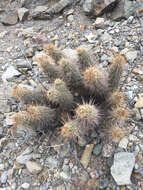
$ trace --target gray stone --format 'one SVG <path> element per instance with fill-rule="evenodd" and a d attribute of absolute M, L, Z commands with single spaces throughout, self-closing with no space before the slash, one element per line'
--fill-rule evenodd
<path fill-rule="evenodd" d="M 108 186 L 109 182 L 108 178 L 103 179 L 101 180 L 99 185 L 99 189 L 104 189 Z"/>
<path fill-rule="evenodd" d="M 104 42 L 108 42 L 111 41 L 112 37 L 106 32 L 103 32 L 105 33 L 101 36 L 101 40 Z"/>
<path fill-rule="evenodd" d="M 100 144 L 96 144 L 94 148 L 93 149 L 93 154 L 97 156 L 100 155 L 101 151 L 102 151 L 103 145 L 101 142 Z"/>
<path fill-rule="evenodd" d="M 25 149 L 22 153 L 22 154 L 19 155 L 16 159 L 17 162 L 21 164 L 24 164 L 32 158 L 32 149 L 29 147 Z"/>
<path fill-rule="evenodd" d="M 11 80 L 12 78 L 16 76 L 20 76 L 22 74 L 20 72 L 16 70 L 13 66 L 9 66 L 6 70 L 2 75 L 2 78 L 3 82 L 7 82 L 7 80 Z"/>
<path fill-rule="evenodd" d="M 33 14 L 34 15 L 40 15 L 38 14 L 42 13 L 47 10 L 47 7 L 45 6 L 38 6 L 34 9 Z"/>
<path fill-rule="evenodd" d="M 136 12 L 137 8 L 137 3 L 133 1 L 128 0 L 124 1 L 125 0 L 120 0 L 116 6 L 110 14 L 110 15 L 109 17 L 114 20 L 119 20 L 123 18 L 127 18 L 134 14 Z"/>
<path fill-rule="evenodd" d="M 17 23 L 18 19 L 18 17 L 16 13 L 10 13 L 6 15 L 2 18 L 1 22 L 5 25 L 15 25 Z"/>
<path fill-rule="evenodd" d="M 49 187 L 50 183 L 48 182 L 44 184 L 40 187 L 40 190 L 47 190 Z"/>
<path fill-rule="evenodd" d="M 135 157 L 133 153 L 125 152 L 119 152 L 114 155 L 114 162 L 111 168 L 111 173 L 113 177 L 117 184 L 118 185 L 127 185 L 131 184 L 130 176 L 131 176 L 133 168 L 135 164 Z"/>
<path fill-rule="evenodd" d="M 59 164 L 58 160 L 54 158 L 51 156 L 52 157 L 49 156 L 46 160 L 46 165 L 47 163 L 49 167 L 53 168 L 57 168 Z"/>
<path fill-rule="evenodd" d="M 86 14 L 91 14 L 93 12 L 94 4 L 93 0 L 85 0 L 84 4 L 83 5 L 83 9 Z"/>
<path fill-rule="evenodd" d="M 6 183 L 8 178 L 7 171 L 4 171 L 1 176 L 0 178 L 0 182 L 3 184 L 5 184 Z"/>
<path fill-rule="evenodd" d="M 18 17 L 20 21 L 24 21 L 27 17 L 29 13 L 29 10 L 25 8 L 21 8 L 19 9 L 18 10 Z"/>
<path fill-rule="evenodd" d="M 125 137 L 122 139 L 121 140 L 119 143 L 119 147 L 122 148 L 126 149 L 128 144 L 128 139 L 129 138 Z"/>

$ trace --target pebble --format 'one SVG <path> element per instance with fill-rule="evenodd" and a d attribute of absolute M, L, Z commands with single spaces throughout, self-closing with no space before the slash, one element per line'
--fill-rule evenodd
<path fill-rule="evenodd" d="M 26 183 L 24 183 L 20 186 L 25 189 L 28 189 L 30 186 L 30 184 L 25 182 Z"/>
<path fill-rule="evenodd" d="M 93 154 L 97 156 L 99 156 L 102 151 L 103 145 L 101 142 L 100 144 L 96 144 L 93 149 Z"/>
<path fill-rule="evenodd" d="M 38 174 L 42 169 L 41 165 L 33 161 L 29 161 L 27 162 L 26 163 L 26 167 L 30 173 L 34 174 Z"/>
<path fill-rule="evenodd" d="M 129 142 L 127 137 L 123 137 L 125 138 L 121 139 L 121 142 L 120 140 L 118 147 L 119 145 L 119 149 L 120 148 L 126 149 L 128 144 L 128 142 Z"/>
<path fill-rule="evenodd" d="M 71 178 L 70 174 L 63 172 L 62 173 L 61 171 L 60 176 L 62 179 L 67 181 L 71 179 Z"/>
<path fill-rule="evenodd" d="M 1 176 L 0 178 L 0 182 L 3 184 L 5 184 L 6 183 L 8 178 L 7 171 L 4 171 Z"/>
<path fill-rule="evenodd" d="M 101 180 L 99 185 L 99 189 L 104 189 L 108 186 L 109 182 L 108 178 L 105 178 Z"/>

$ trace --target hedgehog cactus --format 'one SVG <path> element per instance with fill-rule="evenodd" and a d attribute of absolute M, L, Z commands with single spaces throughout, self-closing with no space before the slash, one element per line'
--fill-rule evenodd
<path fill-rule="evenodd" d="M 36 60 L 44 72 L 49 78 L 52 83 L 47 91 L 43 90 L 38 92 L 20 88 L 18 87 L 13 90 L 13 96 L 24 103 L 33 104 L 36 105 L 29 106 L 26 111 L 16 113 L 13 117 L 16 126 L 20 125 L 31 126 L 42 126 L 43 129 L 52 129 L 60 127 L 62 137 L 71 140 L 76 140 L 82 136 L 84 138 L 89 135 L 95 130 L 99 130 L 104 124 L 112 126 L 122 125 L 129 116 L 129 112 L 126 106 L 124 94 L 119 89 L 120 79 L 126 63 L 124 56 L 118 55 L 114 58 L 108 73 L 100 70 L 97 66 L 93 64 L 91 57 L 85 49 L 81 48 L 77 48 L 78 62 L 75 63 L 69 60 L 68 56 L 64 55 L 62 51 L 53 45 L 49 44 L 44 47 L 44 54 L 36 58 Z M 63 115 L 67 117 L 63 125 Z"/>

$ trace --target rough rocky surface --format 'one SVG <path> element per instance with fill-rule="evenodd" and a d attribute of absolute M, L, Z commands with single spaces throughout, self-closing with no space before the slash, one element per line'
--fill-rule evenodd
<path fill-rule="evenodd" d="M 143 126 L 142 122 L 143 116 L 142 98 L 143 90 L 143 79 L 142 75 L 143 67 L 143 25 L 142 27 L 143 16 L 141 10 L 138 17 L 134 14 L 123 19 L 112 20 L 107 18 L 106 14 L 100 15 L 100 18 L 90 18 L 84 14 L 82 1 L 78 4 L 69 6 L 62 10 L 62 14 L 56 14 L 52 20 L 32 20 L 31 15 L 32 11 L 38 6 L 46 6 L 51 4 L 50 0 L 44 0 L 34 1 L 22 0 L 20 1 L 13 1 L 9 4 L 5 5 L 7 1 L 0 1 L 0 76 L 0 167 L 0 189 L 5 190 L 18 190 L 22 189 L 35 190 L 68 190 L 81 190 L 104 189 L 108 190 L 112 189 L 123 190 L 143 190 L 143 184 Z M 82 168 L 81 159 L 85 149 L 86 142 L 81 142 L 82 147 L 76 147 L 69 143 L 63 143 L 62 139 L 56 138 L 55 134 L 35 134 L 32 129 L 26 129 L 22 126 L 19 127 L 16 135 L 10 119 L 11 115 L 21 109 L 21 105 L 11 98 L 10 94 L 12 88 L 20 84 L 31 89 L 41 85 L 48 85 L 45 82 L 45 77 L 34 63 L 32 57 L 42 49 L 43 44 L 52 42 L 69 52 L 74 61 L 78 59 L 73 52 L 76 47 L 82 46 L 88 49 L 93 56 L 95 63 L 101 68 L 106 69 L 110 63 L 114 55 L 121 53 L 125 55 L 127 59 L 127 64 L 121 84 L 121 89 L 126 95 L 127 100 L 133 115 L 123 127 L 126 132 L 125 137 L 122 138 L 119 143 L 114 143 L 105 136 L 106 130 L 100 137 L 97 133 L 93 134 L 95 140 L 92 152 L 83 158 L 88 162 L 87 168 Z M 115 181 L 110 170 L 114 163 L 115 155 L 119 154 L 124 151 L 132 155 L 131 160 L 135 159 L 135 163 L 126 167 L 129 169 L 128 178 L 130 185 L 124 185 L 120 187 L 118 184 L 127 184 L 120 174 L 117 175 Z M 17 21 L 17 10 L 21 7 L 26 7 L 29 11 L 29 16 L 22 22 Z M 34 163 L 40 167 L 36 175 L 30 172 L 26 166 L 26 162 Z M 5 20 L 11 25 L 4 25 L 5 16 L 9 14 L 14 11 L 15 20 Z M 128 157 L 117 157 L 119 162 L 126 163 Z M 130 3 L 143 2 L 141 1 L 130 1 Z M 112 13 L 110 9 L 107 16 Z M 126 175 L 126 168 L 123 170 Z M 54 4 L 59 1 L 54 0 Z M 119 164 L 120 168 L 124 166 Z M 134 11 L 138 10 L 134 8 Z"/>

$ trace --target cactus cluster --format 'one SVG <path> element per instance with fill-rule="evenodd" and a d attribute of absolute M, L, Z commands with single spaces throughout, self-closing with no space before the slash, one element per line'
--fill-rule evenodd
<path fill-rule="evenodd" d="M 102 127 L 106 127 L 110 126 L 112 130 L 112 134 L 114 137 L 114 133 L 118 132 L 117 137 L 122 135 L 121 128 L 128 117 L 130 113 L 127 107 L 124 95 L 119 89 L 120 79 L 125 67 L 126 61 L 125 57 L 122 55 L 115 56 L 107 71 L 106 72 L 100 69 L 94 64 L 88 51 L 80 47 L 76 49 L 78 57 L 78 61 L 74 62 L 69 59 L 68 55 L 66 56 L 63 51 L 51 44 L 46 44 L 43 49 L 43 53 L 35 56 L 35 60 L 38 64 L 38 65 L 49 79 L 51 83 L 48 89 L 36 90 L 29 90 L 24 88 L 16 87 L 13 91 L 13 96 L 20 101 L 27 105 L 27 109 L 13 115 L 13 119 L 16 126 L 22 125 L 27 126 L 31 126 L 35 128 L 40 126 L 43 130 L 48 129 L 52 130 L 56 128 L 60 128 L 60 134 L 63 138 L 76 141 L 80 138 L 85 138 L 90 136 L 94 130 L 98 130 Z"/>

